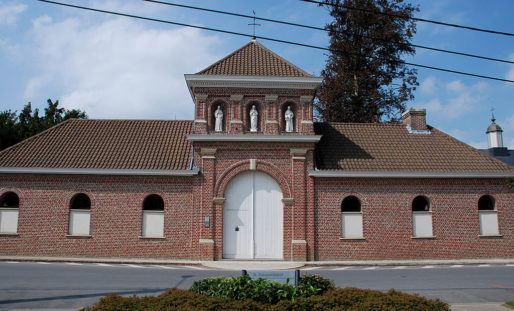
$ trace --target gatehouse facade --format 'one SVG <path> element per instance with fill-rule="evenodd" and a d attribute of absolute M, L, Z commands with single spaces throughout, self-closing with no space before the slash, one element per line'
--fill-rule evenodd
<path fill-rule="evenodd" d="M 426 110 L 410 109 L 404 113 L 401 124 L 320 123 L 313 120 L 313 100 L 322 79 L 306 73 L 253 40 L 238 50 L 198 73 L 184 75 L 194 103 L 195 118 L 191 121 L 131 120 L 70 120 L 0 152 L 0 256 L 31 256 L 221 260 L 277 260 L 310 261 L 317 260 L 514 258 L 514 194 L 508 179 L 514 177 L 514 169 L 426 124 Z"/>

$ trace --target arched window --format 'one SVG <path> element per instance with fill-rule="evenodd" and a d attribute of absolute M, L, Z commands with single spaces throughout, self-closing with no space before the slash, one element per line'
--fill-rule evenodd
<path fill-rule="evenodd" d="M 494 198 L 488 195 L 483 195 L 478 202 L 478 206 L 480 229 L 480 234 L 485 236 L 490 235 L 499 235 L 498 218 L 497 211 L 495 206 L 495 202 Z"/>
<path fill-rule="evenodd" d="M 17 233 L 18 224 L 19 206 L 19 198 L 17 194 L 13 192 L 8 192 L 3 194 L 0 198 L 0 234 L 4 233 L 7 234 L 13 234 Z"/>
<path fill-rule="evenodd" d="M 69 229 L 69 235 L 82 236 L 86 236 L 90 235 L 90 218 L 91 202 L 89 198 L 86 194 L 81 193 L 76 195 L 70 200 Z"/>
<path fill-rule="evenodd" d="M 164 202 L 161 196 L 154 194 L 150 194 L 152 195 L 147 196 L 143 202 L 143 211 L 142 234 L 143 237 L 164 237 Z"/>
<path fill-rule="evenodd" d="M 361 208 L 361 204 L 358 198 L 354 196 L 348 196 L 343 200 L 341 205 L 342 217 L 342 237 L 351 239 L 352 238 L 362 238 L 363 236 L 362 213 Z"/>
<path fill-rule="evenodd" d="M 432 222 L 432 215 L 429 201 L 426 197 L 422 196 L 418 196 L 412 201 L 413 227 L 413 233 L 414 237 L 433 237 Z"/>

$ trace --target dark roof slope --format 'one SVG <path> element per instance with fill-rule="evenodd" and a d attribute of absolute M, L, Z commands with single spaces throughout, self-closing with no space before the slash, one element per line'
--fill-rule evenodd
<path fill-rule="evenodd" d="M 294 77 L 315 77 L 307 73 L 292 64 L 268 49 L 253 39 L 252 41 L 220 60 L 203 70 L 197 73 L 205 75 L 225 75 L 248 76 L 271 76 Z"/>
<path fill-rule="evenodd" d="M 73 119 L 62 123 L 0 152 L 0 167 L 47 168 L 117 169 L 172 170 L 181 170 L 188 169 L 191 157 L 191 144 L 185 137 L 192 132 L 193 121 L 135 120 L 85 120 Z"/>
<path fill-rule="evenodd" d="M 477 150 L 434 128 L 430 128 L 431 134 L 412 134 L 407 131 L 406 127 L 400 124 L 370 124 L 348 123 L 315 123 L 315 132 L 319 135 L 323 135 L 316 149 L 316 161 L 318 169 L 333 170 L 362 171 L 438 172 L 455 173 L 472 172 L 514 172 L 514 169 L 503 163 L 488 156 Z"/>

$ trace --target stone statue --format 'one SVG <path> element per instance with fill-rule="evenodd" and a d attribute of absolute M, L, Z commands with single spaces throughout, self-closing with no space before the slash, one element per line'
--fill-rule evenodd
<path fill-rule="evenodd" d="M 250 116 L 250 131 L 253 132 L 257 132 L 258 130 L 258 112 L 255 107 L 253 104 L 249 114 Z"/>
<path fill-rule="evenodd" d="M 286 124 L 285 127 L 285 131 L 288 132 L 292 132 L 294 131 L 293 126 L 294 113 L 291 111 L 291 107 L 289 105 L 286 112 L 284 116 Z"/>
<path fill-rule="evenodd" d="M 222 126 L 223 116 L 223 112 L 220 107 L 221 106 L 218 106 L 216 111 L 215 112 L 215 132 L 222 132 L 223 130 Z"/>

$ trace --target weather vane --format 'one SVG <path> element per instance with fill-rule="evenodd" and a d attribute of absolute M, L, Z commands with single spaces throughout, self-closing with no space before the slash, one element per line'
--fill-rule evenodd
<path fill-rule="evenodd" d="M 256 16 L 255 18 L 256 13 L 253 9 L 252 11 L 254 16 L 253 19 L 253 23 L 247 24 L 253 26 L 253 35 L 252 39 L 254 40 L 256 39 L 255 32 L 255 26 L 261 26 L 261 24 L 257 24 L 256 21 Z"/>
<path fill-rule="evenodd" d="M 491 110 L 492 119 L 491 119 L 493 123 L 495 121 L 494 114 L 494 112 L 495 108 L 493 107 L 491 107 L 490 112 Z"/>

